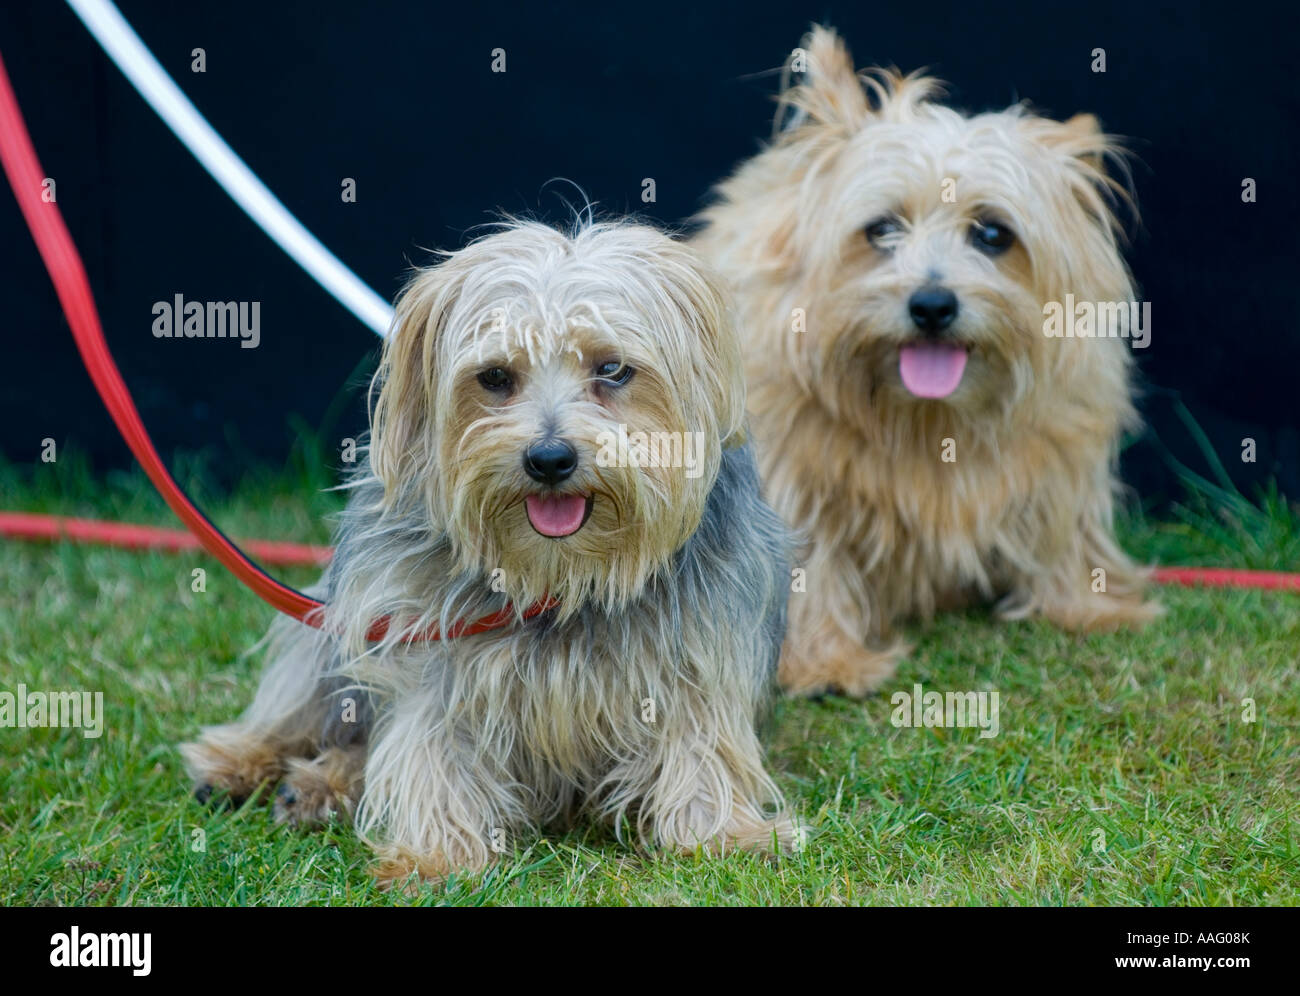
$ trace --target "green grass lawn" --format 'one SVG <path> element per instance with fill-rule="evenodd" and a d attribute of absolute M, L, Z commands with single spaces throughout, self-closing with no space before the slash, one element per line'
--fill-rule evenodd
<path fill-rule="evenodd" d="M 377 890 L 367 872 L 369 854 L 344 824 L 310 834 L 277 827 L 264 807 L 214 812 L 193 802 L 175 747 L 205 724 L 230 720 L 251 700 L 259 663 L 242 655 L 273 615 L 207 555 L 138 554 L 99 548 L 0 542 L 0 688 L 102 690 L 106 716 L 103 736 L 86 740 L 78 730 L 0 729 L 0 903 L 12 904 L 1092 904 L 1291 905 L 1300 901 L 1300 843 L 1296 829 L 1300 783 L 1300 594 L 1165 589 L 1166 616 L 1141 634 L 1077 637 L 1040 623 L 998 625 L 979 612 L 950 616 L 914 633 L 917 649 L 882 695 L 868 701 L 781 702 L 769 729 L 772 768 L 811 833 L 802 852 L 768 860 L 744 854 L 688 858 L 629 850 L 600 828 L 522 839 L 520 849 L 484 874 L 425 888 L 416 899 Z M 1176 523 L 1126 522 L 1129 548 L 1162 561 L 1300 569 L 1295 512 L 1275 499 L 1264 508 L 1191 506 Z M 137 475 L 93 482 L 82 472 L 48 468 L 26 475 L 0 468 L 0 507 L 175 525 Z M 251 483 L 231 498 L 204 504 L 230 535 L 324 541 L 337 500 L 300 475 Z M 929 690 L 997 690 L 1001 698 L 1000 736 L 980 740 L 977 730 L 895 728 L 888 694 L 919 683 Z M 191 570 L 207 570 L 207 592 L 191 592 Z M 314 571 L 284 571 L 289 583 L 306 584 Z M 1242 719 L 1245 698 L 1255 701 L 1254 721 Z"/>

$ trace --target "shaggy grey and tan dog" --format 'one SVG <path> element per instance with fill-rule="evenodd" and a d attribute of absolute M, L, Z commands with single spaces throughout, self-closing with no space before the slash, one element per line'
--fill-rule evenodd
<path fill-rule="evenodd" d="M 769 847 L 792 839 L 793 827 L 764 765 L 754 724 L 775 669 L 783 634 L 788 575 L 784 527 L 759 498 L 755 465 L 744 437 L 744 391 L 738 343 L 724 297 L 691 250 L 646 226 L 582 225 L 571 237 L 536 223 L 511 224 L 418 273 L 401 298 L 380 366 L 368 464 L 355 481 L 322 592 L 327 603 L 320 630 L 284 619 L 272 626 L 268 668 L 251 708 L 235 723 L 210 729 L 182 751 L 202 796 L 216 788 L 239 798 L 278 781 L 277 815 L 290 822 L 315 823 L 335 811 L 354 813 L 359 831 L 378 851 L 384 881 L 482 868 L 519 830 L 589 814 L 633 830 L 644 845 L 678 848 Z M 481 634 L 437 641 L 407 637 L 497 613 L 512 605 L 510 624 Z M 381 618 L 394 620 L 382 640 L 367 640 L 368 630 Z M 552 608 L 524 619 L 528 607 L 549 598 Z"/>

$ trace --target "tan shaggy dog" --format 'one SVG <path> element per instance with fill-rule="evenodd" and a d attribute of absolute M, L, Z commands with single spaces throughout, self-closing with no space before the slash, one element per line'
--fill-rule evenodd
<path fill-rule="evenodd" d="M 806 536 L 806 591 L 793 594 L 780 678 L 789 692 L 866 694 L 891 674 L 905 648 L 894 633 L 897 621 L 976 600 L 995 600 L 1004 619 L 1041 615 L 1066 628 L 1092 630 L 1149 620 L 1159 609 L 1143 599 L 1144 575 L 1118 547 L 1111 527 L 1117 447 L 1123 429 L 1134 426 L 1129 338 L 1144 346 L 1127 317 L 1136 292 L 1119 250 L 1113 205 L 1125 189 L 1102 170 L 1118 150 L 1089 114 L 1058 123 L 1019 107 L 969 117 L 935 102 L 940 86 L 930 78 L 875 69 L 860 76 L 833 30 L 815 28 L 789 66 L 799 81 L 782 94 L 777 138 L 721 185 L 695 243 L 723 274 L 738 296 L 754 426 L 768 498 Z M 1068 294 L 1100 315 L 1063 337 L 1045 318 L 1070 305 Z"/>

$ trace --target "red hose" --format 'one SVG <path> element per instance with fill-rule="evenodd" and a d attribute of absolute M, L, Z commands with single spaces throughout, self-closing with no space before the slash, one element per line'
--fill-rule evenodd
<path fill-rule="evenodd" d="M 191 534 L 180 530 L 49 515 L 0 512 L 0 536 L 31 540 L 65 540 L 74 542 L 102 544 L 129 549 L 158 549 L 176 552 L 200 549 L 200 542 Z M 1300 590 L 1300 574 L 1238 569 L 1183 567 L 1160 567 L 1153 571 L 1154 581 L 1163 584 L 1269 590 Z M 265 562 L 283 565 L 321 566 L 328 562 L 333 552 L 332 547 L 275 541 L 249 540 L 243 544 Z"/>
<path fill-rule="evenodd" d="M 155 549 L 176 552 L 202 549 L 200 542 L 192 533 L 181 530 L 89 519 L 37 514 L 0 512 L 0 535 L 27 540 L 63 540 L 80 543 L 100 544 L 135 550 Z M 333 551 L 330 547 L 276 541 L 248 540 L 242 545 L 264 562 L 282 565 L 305 565 L 322 566 L 330 561 Z"/>
<path fill-rule="evenodd" d="M 188 498 L 170 474 L 155 449 L 106 344 L 84 266 L 55 202 L 44 199 L 44 177 L 3 62 L 0 56 L 0 156 L 11 187 L 49 273 L 87 371 L 125 441 L 162 497 L 202 545 L 258 596 L 278 610 L 310 625 L 319 626 L 323 604 L 273 579 L 219 531 Z M 446 636 L 472 635 L 509 624 L 515 612 L 509 607 L 475 622 L 458 621 Z M 368 636 L 375 641 L 387 634 L 390 620 L 386 617 L 373 623 Z M 546 599 L 527 609 L 523 618 L 533 617 L 554 604 Z M 406 639 L 440 639 L 437 629 L 410 635 Z"/>
<path fill-rule="evenodd" d="M 1163 567 L 1154 569 L 1153 576 L 1158 583 L 1191 586 L 1201 586 L 1274 590 L 1300 590 L 1300 574 L 1236 569 L 1178 567 Z"/>

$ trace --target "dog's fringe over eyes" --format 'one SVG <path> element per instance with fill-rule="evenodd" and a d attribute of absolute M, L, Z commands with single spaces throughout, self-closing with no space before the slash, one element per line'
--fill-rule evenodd
<path fill-rule="evenodd" d="M 480 868 L 531 827 L 587 813 L 620 828 L 628 822 L 644 845 L 680 848 L 789 845 L 795 829 L 766 770 L 755 729 L 781 646 L 788 579 L 787 531 L 759 496 L 756 466 L 744 433 L 744 384 L 730 301 L 693 250 L 644 225 L 586 223 L 567 234 L 533 222 L 513 222 L 415 274 L 402 295 L 374 383 L 371 445 L 354 481 L 326 579 L 328 618 L 322 632 L 279 621 L 271 630 L 266 674 L 250 709 L 236 723 L 208 730 L 184 752 L 197 783 L 247 795 L 261 782 L 283 782 L 276 812 L 291 822 L 311 822 L 330 812 L 354 812 L 358 829 L 378 850 L 384 880 Z M 616 432 L 699 433 L 703 467 L 601 465 L 597 457 L 601 436 Z M 403 643 L 400 631 L 529 605 L 544 595 L 559 600 L 556 609 L 506 629 L 442 643 Z M 573 454 L 563 474 L 545 475 L 528 462 L 539 441 Z M 536 507 L 583 512 L 560 531 L 544 532 L 533 518 Z M 368 622 L 381 614 L 404 621 L 381 642 L 366 643 Z M 595 375 L 601 365 L 615 360 L 637 371 L 616 385 Z"/>

